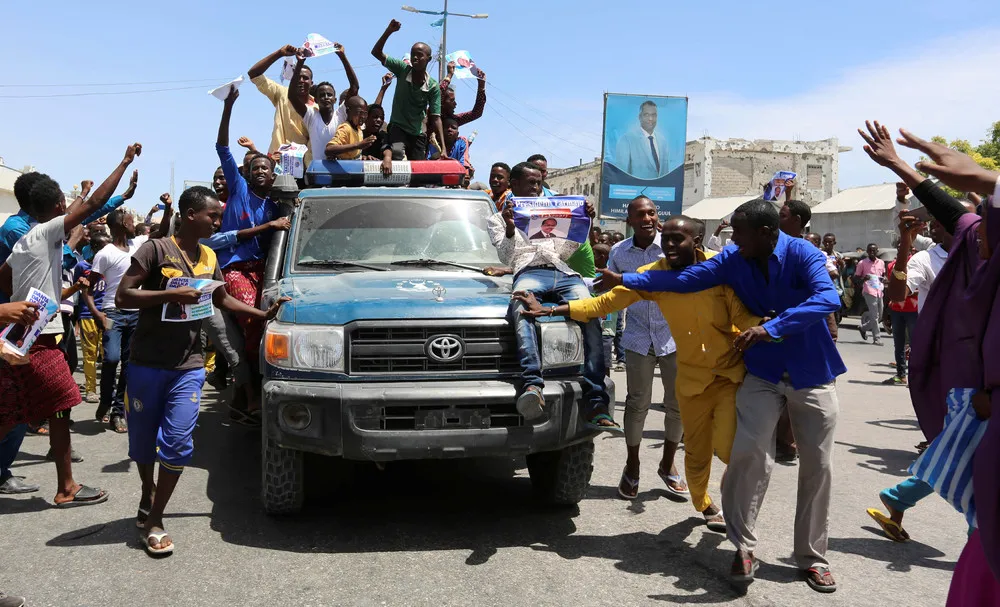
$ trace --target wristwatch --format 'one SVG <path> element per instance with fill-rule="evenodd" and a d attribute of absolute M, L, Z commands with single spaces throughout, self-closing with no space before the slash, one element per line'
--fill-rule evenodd
<path fill-rule="evenodd" d="M 907 273 L 904 271 L 893 270 L 893 276 L 897 279 L 902 281 L 906 281 L 907 277 Z"/>

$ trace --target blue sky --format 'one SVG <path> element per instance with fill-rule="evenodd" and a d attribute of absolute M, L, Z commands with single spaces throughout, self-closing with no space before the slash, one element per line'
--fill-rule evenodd
<path fill-rule="evenodd" d="M 641 2 L 450 0 L 453 12 L 489 12 L 489 20 L 451 19 L 448 49 L 467 49 L 488 75 L 490 101 L 484 118 L 463 128 L 463 134 L 479 131 L 471 155 L 482 179 L 493 161 L 517 162 L 540 150 L 556 168 L 599 156 L 604 91 L 689 96 L 688 137 L 818 139 L 836 137 L 855 150 L 841 156 L 840 187 L 887 181 L 892 176 L 866 159 L 854 129 L 870 117 L 922 133 L 980 140 L 991 122 L 999 118 L 1000 81 L 994 74 L 1000 62 L 1000 21 L 995 2 L 952 0 L 944 11 L 940 2 L 898 0 L 782 3 L 761 1 Z M 248 69 L 254 62 L 285 43 L 300 44 L 311 31 L 344 44 L 361 80 L 361 95 L 373 100 L 383 71 L 368 52 L 391 17 L 404 23 L 386 47 L 389 54 L 402 55 L 417 39 L 436 45 L 440 30 L 428 26 L 434 18 L 400 11 L 401 2 L 328 3 L 328 10 L 308 9 L 317 3 L 176 0 L 170 3 L 74 2 L 61 1 L 6 3 L 0 50 L 6 76 L 0 84 L 0 154 L 8 166 L 35 165 L 68 187 L 84 178 L 103 180 L 131 140 L 143 142 L 139 190 L 132 207 L 145 212 L 169 186 L 171 161 L 175 163 L 177 191 L 185 179 L 208 181 L 218 161 L 213 148 L 222 104 L 205 93 Z M 273 113 L 270 103 L 247 82 L 235 109 L 231 136 L 248 135 L 264 148 L 269 142 Z M 311 61 L 318 79 L 330 79 L 339 91 L 347 84 L 336 57 L 332 55 Z M 148 93 L 35 98 L 25 96 L 123 92 L 179 87 L 192 88 Z M 457 82 L 459 110 L 470 108 L 475 95 L 471 84 Z M 441 0 L 405 0 L 420 8 L 439 9 Z M 86 87 L 65 85 L 178 81 L 168 83 Z M 278 65 L 267 73 L 277 79 Z"/>

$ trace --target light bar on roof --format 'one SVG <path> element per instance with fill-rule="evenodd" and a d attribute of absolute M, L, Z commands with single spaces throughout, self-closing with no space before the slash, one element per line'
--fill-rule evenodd
<path fill-rule="evenodd" d="M 312 186 L 424 186 L 429 185 L 458 186 L 467 172 L 459 161 L 451 159 L 444 160 L 410 161 L 392 161 L 392 174 L 386 177 L 382 173 L 382 162 L 377 160 L 314 160 L 307 170 L 307 182 Z"/>

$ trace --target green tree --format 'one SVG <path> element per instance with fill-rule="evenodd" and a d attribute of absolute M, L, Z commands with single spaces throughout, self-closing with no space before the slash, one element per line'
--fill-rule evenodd
<path fill-rule="evenodd" d="M 987 138 L 974 147 L 969 141 L 958 139 L 948 142 L 944 137 L 938 136 L 933 137 L 933 141 L 940 143 L 970 156 L 982 167 L 995 171 L 1000 171 L 1000 120 L 993 123 L 987 133 Z M 950 195 L 960 198 L 966 193 L 956 191 L 950 188 L 945 187 Z"/>

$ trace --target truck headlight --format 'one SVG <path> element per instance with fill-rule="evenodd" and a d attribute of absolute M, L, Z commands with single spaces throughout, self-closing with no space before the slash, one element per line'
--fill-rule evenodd
<path fill-rule="evenodd" d="M 273 321 L 268 327 L 265 336 L 265 358 L 268 363 L 278 367 L 292 369 L 305 369 L 338 372 L 344 372 L 344 332 L 342 327 L 310 326 L 294 326 Z"/>
<path fill-rule="evenodd" d="M 583 365 L 584 360 L 584 341 L 580 326 L 574 322 L 544 322 L 538 324 L 540 331 L 541 366 L 543 370 Z"/>

